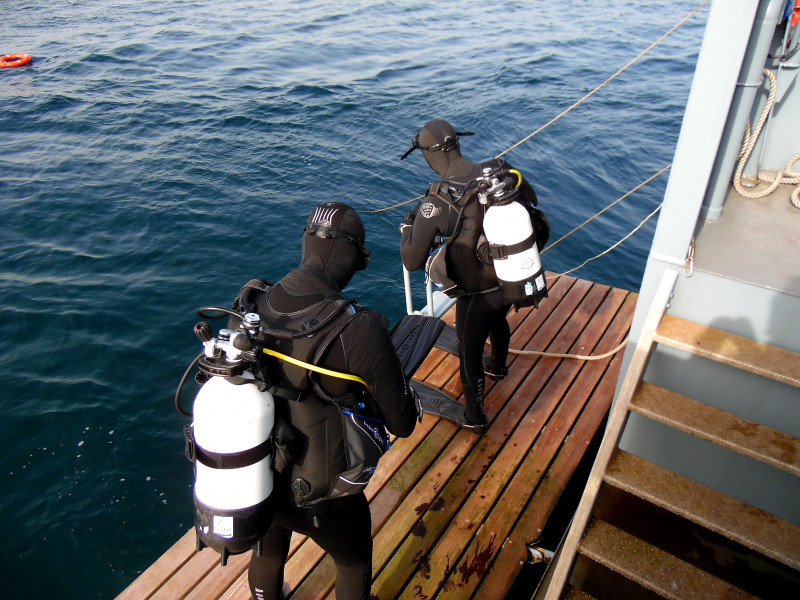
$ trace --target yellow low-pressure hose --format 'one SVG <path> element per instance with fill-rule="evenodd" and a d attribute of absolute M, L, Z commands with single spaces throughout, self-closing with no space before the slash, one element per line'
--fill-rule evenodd
<path fill-rule="evenodd" d="M 309 370 L 333 377 L 354 381 L 364 385 L 367 391 L 371 393 L 371 389 L 367 382 L 361 378 L 354 375 L 331 370 L 315 365 L 297 359 L 270 349 L 264 348 L 263 353 L 277 358 L 284 361 Z"/>

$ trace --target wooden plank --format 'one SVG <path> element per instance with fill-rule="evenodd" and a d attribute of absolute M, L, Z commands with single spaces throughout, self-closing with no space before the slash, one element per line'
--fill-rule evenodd
<path fill-rule="evenodd" d="M 684 562 L 602 521 L 595 521 L 580 544 L 579 551 L 584 555 L 667 599 L 674 600 L 694 600 L 698 598 L 726 600 L 751 599 L 756 598 L 730 584 Z"/>
<path fill-rule="evenodd" d="M 441 504 L 429 505 L 437 510 L 427 510 L 416 529 L 418 534 L 425 530 L 427 536 L 409 535 L 401 548 L 395 549 L 406 534 L 388 527 L 376 538 L 376 548 L 381 548 L 376 554 L 373 570 L 377 577 L 372 593 L 379 598 L 395 598 L 399 588 L 410 575 L 407 565 L 413 565 L 418 563 L 426 548 L 424 541 L 433 530 L 434 523 L 425 520 L 437 518 L 448 523 L 459 503 L 454 500 Z M 511 339 L 530 339 L 532 345 L 538 348 L 543 347 L 554 336 L 569 316 L 566 312 L 554 318 L 559 324 L 555 326 L 551 325 L 549 331 L 543 331 L 536 319 L 526 320 L 515 332 Z M 511 356 L 512 366 L 509 374 L 495 389 L 505 387 L 514 391 L 529 371 L 529 365 L 535 363 L 538 358 Z M 486 445 L 490 439 L 497 438 L 498 445 L 509 433 L 502 428 L 501 422 L 494 421 L 488 431 L 479 441 Z M 495 409 L 494 398 L 509 399 L 511 394 L 503 393 L 496 395 L 492 391 L 487 398 L 487 405 L 491 415 Z M 456 490 L 456 494 L 465 493 L 475 483 L 468 480 L 462 484 L 451 484 L 451 488 Z M 482 460 L 484 452 L 474 450 L 470 457 L 471 461 Z M 380 571 L 389 558 L 393 558 L 391 562 L 399 568 Z M 468 464 L 460 469 L 470 479 L 472 470 Z M 536 336 L 531 339 L 528 328 L 538 328 Z M 469 439 L 478 439 L 474 435 L 462 432 Z M 567 292 L 571 284 L 565 282 L 562 288 Z M 528 367 L 517 368 L 517 359 L 519 364 L 528 363 Z M 520 413 L 518 410 L 514 418 L 518 422 Z M 402 508 L 395 513 L 399 515 L 403 513 Z M 582 291 L 577 294 L 582 298 Z M 415 512 L 417 507 L 411 507 Z M 514 415 L 513 409 L 509 414 Z"/>
<path fill-rule="evenodd" d="M 492 563 L 501 546 L 505 545 L 521 514 L 529 503 L 532 491 L 536 489 L 562 446 L 565 435 L 572 429 L 574 421 L 582 412 L 594 385 L 578 385 L 578 375 L 588 369 L 584 361 L 562 360 L 554 376 L 539 396 L 533 410 L 539 408 L 547 423 L 530 451 L 516 458 L 507 446 L 498 464 L 503 465 L 515 460 L 520 466 L 514 477 L 504 488 L 503 500 L 483 519 L 483 526 L 459 561 L 452 561 L 453 569 L 438 598 L 454 598 L 469 594 L 480 585 L 481 579 Z M 596 313 L 593 304 L 586 302 L 584 309 L 576 311 L 575 315 L 583 314 L 587 324 L 580 337 L 573 335 L 565 339 L 572 339 L 572 350 L 579 347 L 594 348 L 617 313 L 625 295 L 614 294 Z M 595 383 L 606 366 L 591 365 L 588 370 L 597 369 Z M 575 401 L 569 401 L 569 389 L 577 390 Z M 520 565 L 516 564 L 511 573 L 511 580 L 518 573 Z M 555 490 L 557 498 L 564 492 L 562 488 Z M 594 288 L 605 295 L 609 289 Z M 512 441 L 520 437 L 517 430 Z"/>
<path fill-rule="evenodd" d="M 645 320 L 625 378 L 622 383 L 617 402 L 610 415 L 605 434 L 587 482 L 587 486 L 561 548 L 560 556 L 553 568 L 550 583 L 545 596 L 545 600 L 557 600 L 563 593 L 575 560 L 577 546 L 588 525 L 604 473 L 616 448 L 629 414 L 629 404 L 649 358 L 656 330 L 665 310 L 677 277 L 677 271 L 667 269 L 663 273 L 651 304 L 647 309 Z"/>
<path fill-rule="evenodd" d="M 330 586 L 326 581 L 334 568 L 329 559 L 319 561 L 319 565 L 315 570 L 315 577 L 305 580 L 297 590 L 297 585 L 302 581 L 309 570 L 309 563 L 314 564 L 324 555 L 313 543 L 307 549 L 304 544 L 298 555 L 287 564 L 287 589 L 295 591 L 295 597 L 305 597 L 306 589 L 323 589 Z M 452 381 L 458 361 L 451 359 L 445 364 L 441 364 L 449 355 L 445 352 L 434 348 L 415 374 L 419 377 L 429 376 L 435 371 L 439 371 L 433 378 L 442 381 Z M 403 464 L 416 446 L 408 443 L 408 452 L 402 452 L 396 447 L 381 460 L 381 465 L 366 491 L 369 499 L 379 491 L 377 484 L 383 479 L 383 485 L 390 479 L 384 475 L 395 472 L 388 463 L 393 463 L 395 467 Z M 378 510 L 373 510 L 373 519 L 374 527 L 385 521 L 378 505 Z M 455 311 L 451 310 L 442 319 L 452 324 L 455 320 Z M 399 440 L 395 443 L 403 445 L 406 440 Z M 416 433 L 426 429 L 418 426 Z M 514 325 L 514 319 L 510 317 L 509 321 Z M 315 597 L 316 592 L 307 597 Z M 515 320 L 521 322 L 521 317 Z"/>
<path fill-rule="evenodd" d="M 438 426 L 438 419 L 425 417 L 409 438 L 399 438 L 381 462 L 366 491 L 371 508 L 373 535 L 383 525 L 425 470 L 437 457 L 441 449 L 455 434 L 458 428 L 444 421 Z M 310 568 L 303 554 L 292 558 L 287 565 L 285 579 L 289 588 L 294 592 L 293 598 L 302 599 L 323 597 L 333 587 L 335 575 L 335 567 L 332 560 L 328 558 L 320 562 L 312 576 L 304 579 Z M 325 553 L 314 545 L 320 555 Z M 317 560 L 316 551 L 312 559 Z"/>
<path fill-rule="evenodd" d="M 426 417 L 421 425 L 418 425 L 412 437 L 419 438 L 419 445 L 415 447 L 410 442 L 406 444 L 409 456 L 387 484 L 378 493 L 371 501 L 371 509 L 373 533 L 379 530 L 388 519 L 398 512 L 397 508 L 438 457 L 442 447 L 446 447 L 449 441 L 457 432 L 457 427 L 448 422 Z M 335 573 L 331 560 L 324 568 L 324 572 L 313 579 L 303 583 L 295 592 L 294 598 L 317 598 L 320 587 L 328 590 L 332 587 Z M 421 435 L 423 426 L 431 432 L 427 435 Z M 407 438 L 399 441 L 395 444 L 411 439 Z M 390 452 L 396 451 L 394 446 Z M 413 449 L 413 458 L 410 455 Z"/>
<path fill-rule="evenodd" d="M 372 512 L 374 541 L 373 598 L 396 598 L 403 589 L 423 593 L 439 586 L 428 583 L 414 590 L 408 579 L 434 579 L 448 573 L 468 579 L 470 589 L 476 589 L 478 578 L 496 555 L 504 558 L 493 564 L 486 586 L 478 587 L 478 598 L 497 576 L 506 587 L 494 587 L 495 597 L 510 585 L 521 564 L 506 566 L 509 550 L 529 527 L 542 527 L 595 430 L 603 411 L 580 409 L 593 390 L 609 403 L 615 381 L 592 384 L 618 362 L 618 358 L 576 369 L 555 358 L 509 354 L 510 375 L 498 383 L 487 381 L 486 409 L 490 419 L 490 430 L 481 437 L 428 415 L 409 438 L 397 439 L 382 461 L 366 492 Z M 513 346 L 531 350 L 590 352 L 595 343 L 604 350 L 612 330 L 603 335 L 609 306 L 627 293 L 567 277 L 559 277 L 538 310 L 525 309 L 508 314 Z M 194 548 L 194 530 L 190 531 L 124 593 L 123 600 L 145 598 L 160 589 L 158 597 L 199 599 L 250 600 L 247 578 L 248 554 L 231 557 L 226 568 L 218 567 L 219 555 L 209 550 L 197 554 Z M 304 536 L 293 535 L 283 592 L 294 600 L 334 597 L 335 566 L 331 558 Z M 456 399 L 462 395 L 458 357 L 434 347 L 414 377 L 437 386 Z M 527 504 L 517 502 L 517 496 L 525 500 L 535 488 L 534 500 Z M 452 324 L 456 318 L 454 308 L 442 318 Z M 492 536 L 490 529 L 498 522 L 504 529 Z M 508 525 L 518 521 L 517 530 L 508 535 Z M 514 481 L 528 477 L 526 488 Z"/>
<path fill-rule="evenodd" d="M 527 377 L 518 391 L 508 413 L 512 421 L 510 430 L 506 431 L 494 451 L 476 456 L 480 466 L 465 471 L 465 475 L 477 480 L 483 474 L 472 494 L 460 508 L 457 521 L 445 523 L 447 529 L 426 558 L 432 578 L 417 572 L 401 597 L 416 595 L 432 597 L 445 578 L 459 569 L 460 584 L 449 587 L 452 577 L 441 592 L 445 597 L 451 589 L 458 594 L 463 594 L 462 585 L 474 575 L 481 575 L 482 566 L 503 539 L 492 536 L 474 548 L 474 556 L 467 556 L 466 561 L 457 562 L 475 533 L 475 524 L 482 522 L 487 512 L 508 487 L 517 465 L 527 453 L 558 404 L 559 398 L 556 393 L 546 396 L 540 392 L 545 381 L 551 381 L 560 364 L 560 359 L 541 358 L 532 376 Z M 559 324 L 558 333 L 547 351 L 561 352 L 569 349 L 562 340 L 568 339 L 572 342 L 589 321 L 591 315 L 609 290 L 604 287 L 593 287 L 583 290 L 576 283 L 575 296 L 580 295 L 580 302 L 569 318 Z M 503 499 L 501 512 L 513 506 L 515 499 L 509 495 Z M 552 442 L 560 446 L 561 434 L 557 432 Z M 521 421 L 518 415 L 525 413 Z"/>
<path fill-rule="evenodd" d="M 293 534 L 290 557 L 287 563 L 286 572 L 287 590 L 293 590 L 300 586 L 313 566 L 320 563 L 325 554 L 319 547 L 304 536 Z M 202 598 L 212 597 L 204 594 L 208 590 L 213 593 L 236 579 L 237 573 L 228 569 L 214 569 L 210 570 L 203 579 L 201 572 L 194 570 L 188 571 L 182 575 L 180 580 L 173 581 L 167 588 L 170 595 L 182 585 L 190 585 L 186 578 L 198 577 L 202 579 L 199 591 L 191 597 Z M 367 489 L 368 499 L 378 493 L 381 483 L 385 484 L 389 479 L 388 475 L 392 473 L 405 462 L 415 448 L 413 444 L 409 444 L 405 452 L 396 447 L 382 459 L 380 466 Z M 202 554 L 203 558 L 199 564 L 206 564 L 209 559 L 219 560 L 217 555 L 207 548 Z M 192 544 L 190 549 L 194 551 L 194 531 L 190 530 L 186 535 L 191 538 Z M 419 425 L 415 433 L 424 435 L 427 429 Z M 244 565 L 237 565 L 241 572 L 246 571 L 249 561 L 249 557 Z M 403 447 L 405 440 L 396 440 L 395 444 Z M 128 596 L 132 599 L 145 596 Z M 187 560 L 193 557 L 190 555 Z"/>
<path fill-rule="evenodd" d="M 505 594 L 510 590 L 515 578 L 527 559 L 526 544 L 536 540 L 541 534 L 547 521 L 560 498 L 576 466 L 584 456 L 588 445 L 602 423 L 602 414 L 598 411 L 584 413 L 558 453 L 515 526 L 510 532 L 496 556 L 474 597 L 490 600 Z M 613 397 L 613 385 L 601 403 L 597 398 L 591 401 L 596 404 L 605 404 L 606 412 Z M 617 372 L 621 363 L 621 356 L 614 357 L 615 369 Z"/>
<path fill-rule="evenodd" d="M 193 589 L 185 596 L 184 600 L 212 600 L 218 598 L 246 571 L 250 561 L 250 552 L 229 557 L 225 568 L 220 565 L 212 569 L 205 577 L 201 579 Z M 204 552 L 211 552 L 209 549 Z"/>
<path fill-rule="evenodd" d="M 249 588 L 246 570 L 220 598 L 220 600 L 252 600 Z M 284 593 L 287 593 L 287 589 L 284 585 Z"/>
<path fill-rule="evenodd" d="M 588 362 L 570 389 L 564 403 L 582 410 L 558 454 L 525 508 L 518 521 L 500 549 L 490 569 L 477 591 L 475 597 L 490 600 L 508 593 L 518 572 L 527 559 L 526 544 L 538 539 L 551 513 L 561 496 L 577 466 L 584 456 L 588 445 L 597 432 L 610 408 L 623 355 L 621 351 L 608 360 Z M 636 297 L 632 294 L 627 297 L 600 341 L 594 349 L 594 354 L 601 354 L 614 348 L 627 336 L 635 306 Z M 621 291 L 613 290 L 609 300 Z"/>
<path fill-rule="evenodd" d="M 142 600 L 150 597 L 196 553 L 196 542 L 194 529 L 190 529 L 171 547 L 164 554 L 125 589 L 121 594 L 117 596 L 117 600 Z"/>
<path fill-rule="evenodd" d="M 376 538 L 374 556 L 375 572 L 384 563 L 391 554 L 398 541 L 402 540 L 415 525 L 419 517 L 420 507 L 427 507 L 431 503 L 442 484 L 442 478 L 449 476 L 449 472 L 453 467 L 457 467 L 461 459 L 457 454 L 466 452 L 464 445 L 471 448 L 477 438 L 472 433 L 462 432 L 458 442 L 452 438 L 459 431 L 452 424 L 442 421 L 431 435 L 436 437 L 429 440 L 433 447 L 425 450 L 417 449 L 412 460 L 416 462 L 421 456 L 438 451 L 440 455 L 437 464 L 431 464 L 427 458 L 423 462 L 430 467 L 429 473 L 421 474 L 416 494 L 412 489 L 402 504 L 398 506 L 399 496 L 391 497 L 386 494 L 372 502 L 373 528 Z M 519 340 L 519 335 L 531 337 L 532 333 L 525 332 L 535 327 L 535 320 L 525 320 L 526 312 L 518 314 L 517 318 L 509 318 L 512 334 Z M 390 515 L 394 521 L 387 525 L 382 532 L 378 532 L 379 527 Z M 566 290 L 572 284 L 565 281 L 561 287 Z M 409 485 L 399 485 L 397 488 L 411 490 Z M 457 375 L 453 373 L 453 379 L 449 380 L 452 387 Z M 427 415 L 423 423 L 432 421 Z M 454 448 L 453 444 L 459 444 L 453 455 Z M 381 512 L 382 506 L 388 509 Z M 404 483 L 409 483 L 407 478 Z M 303 597 L 315 597 L 311 595 Z M 439 420 L 433 419 L 434 423 Z"/>
<path fill-rule="evenodd" d="M 671 315 L 665 315 L 655 337 L 657 342 L 753 373 L 796 387 L 800 387 L 800 354 L 753 340 Z"/>
<path fill-rule="evenodd" d="M 458 427 L 448 422 L 425 417 L 422 422 L 431 421 L 432 431 L 415 450 L 412 459 L 407 460 L 388 484 L 371 503 L 371 510 L 373 518 L 373 527 L 380 528 L 394 512 L 397 507 L 437 459 L 442 450 L 457 433 Z"/>
<path fill-rule="evenodd" d="M 197 552 L 167 581 L 151 596 L 151 600 L 173 600 L 177 598 L 181 598 L 194 588 L 197 582 L 208 574 L 220 561 L 219 554 L 209 550 L 203 552 Z"/>
<path fill-rule="evenodd" d="M 657 386 L 643 382 L 639 387 L 630 408 L 641 415 L 760 461 L 800 477 L 800 439 Z"/>

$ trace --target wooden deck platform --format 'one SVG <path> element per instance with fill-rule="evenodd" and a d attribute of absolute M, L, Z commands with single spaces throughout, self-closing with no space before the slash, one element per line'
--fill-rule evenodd
<path fill-rule="evenodd" d="M 383 459 L 366 492 L 371 504 L 374 544 L 372 599 L 505 598 L 526 560 L 526 543 L 537 540 L 589 444 L 608 413 L 623 353 L 610 358 L 593 361 L 511 354 L 508 377 L 494 385 L 488 380 L 486 407 L 491 426 L 482 437 L 428 415 L 409 438 L 398 439 Z M 551 284 L 550 297 L 536 310 L 524 309 L 508 316 L 512 331 L 511 348 L 555 353 L 600 354 L 613 349 L 627 337 L 637 295 L 582 280 L 562 276 Z M 248 600 L 250 596 L 247 584 L 249 553 L 231 557 L 226 567 L 219 565 L 219 555 L 208 549 L 197 553 L 192 529 L 119 595 L 118 599 L 203 599 Z M 333 561 L 308 538 L 294 535 L 285 575 L 284 593 L 292 600 L 335 597 Z M 414 376 L 458 398 L 461 394 L 457 357 L 435 347 Z M 452 324 L 455 314 L 451 310 L 444 319 Z"/>

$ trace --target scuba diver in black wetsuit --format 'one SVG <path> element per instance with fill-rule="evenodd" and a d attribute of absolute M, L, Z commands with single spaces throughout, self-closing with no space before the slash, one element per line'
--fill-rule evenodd
<path fill-rule="evenodd" d="M 368 438 L 375 423 L 382 422 L 389 431 L 404 438 L 412 433 L 419 413 L 391 340 L 386 318 L 343 298 L 340 293 L 357 271 L 366 267 L 370 252 L 364 247 L 365 229 L 357 212 L 345 204 L 329 202 L 320 205 L 311 213 L 304 231 L 301 264 L 273 286 L 255 279 L 242 289 L 233 308 L 240 312 L 258 312 L 265 326 L 285 330 L 308 331 L 313 334 L 277 341 L 259 367 L 267 370 L 278 416 L 272 435 L 287 452 L 275 451 L 275 485 L 276 511 L 273 524 L 263 538 L 262 556 L 252 555 L 249 571 L 250 593 L 258 600 L 282 598 L 283 572 L 293 531 L 307 535 L 332 556 L 336 566 L 336 596 L 342 600 L 368 599 L 370 593 L 372 548 L 370 507 L 363 492 L 374 465 L 351 477 L 348 440 L 353 415 L 349 409 L 367 417 L 361 420 Z M 351 379 L 313 372 L 284 359 L 288 356 L 338 373 L 350 375 Z"/>
<path fill-rule="evenodd" d="M 401 227 L 401 252 L 404 265 L 410 272 L 425 267 L 434 248 L 449 240 L 444 256 L 447 284 L 456 286 L 442 290 L 456 299 L 456 328 L 460 361 L 460 373 L 465 399 L 465 427 L 481 435 L 489 424 L 484 409 L 485 374 L 499 381 L 507 374 L 506 362 L 511 332 L 506 317 L 511 306 L 501 291 L 483 228 L 485 208 L 476 197 L 474 182 L 482 176 L 487 166 L 497 171 L 513 169 L 507 162 L 495 159 L 474 163 L 461 155 L 459 136 L 474 135 L 470 132 L 458 133 L 448 121 L 437 119 L 428 122 L 414 139 L 412 147 L 401 160 L 418 147 L 431 168 L 441 176 L 441 181 L 433 184 L 424 200 L 404 218 Z M 537 205 L 536 193 L 530 183 L 518 176 L 518 201 L 531 210 Z M 482 365 L 483 349 L 488 337 L 491 341 L 491 356 Z M 535 241 L 540 248 L 547 242 L 543 231 Z"/>

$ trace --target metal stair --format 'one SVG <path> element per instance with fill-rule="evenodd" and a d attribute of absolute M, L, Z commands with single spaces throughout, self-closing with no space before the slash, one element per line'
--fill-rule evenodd
<path fill-rule="evenodd" d="M 676 280 L 673 272 L 664 277 L 643 329 L 612 413 L 584 494 L 554 564 L 536 594 L 536 600 L 621 598 L 690 600 L 709 598 L 784 598 L 800 596 L 800 527 L 618 448 L 629 414 L 635 413 L 800 478 L 800 439 L 641 380 L 655 344 L 662 344 L 800 388 L 800 355 L 663 313 Z"/>

